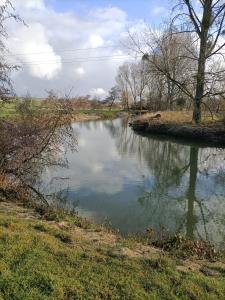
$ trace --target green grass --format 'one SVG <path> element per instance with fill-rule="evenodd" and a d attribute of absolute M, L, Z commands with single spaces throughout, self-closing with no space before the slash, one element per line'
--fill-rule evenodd
<path fill-rule="evenodd" d="M 4 104 L 0 104 L 0 117 L 2 118 L 6 118 L 11 116 L 15 114 L 15 104 L 13 103 L 6 103 Z"/>
<path fill-rule="evenodd" d="M 181 273 L 176 270 L 177 260 L 166 255 L 157 255 L 147 258 L 133 258 L 117 255 L 111 255 L 111 245 L 96 247 L 92 241 L 80 236 L 72 225 L 67 229 L 62 229 L 58 227 L 56 222 L 48 222 L 44 220 L 30 219 L 19 216 L 15 213 L 9 214 L 1 210 L 0 215 L 0 299 L 36 299 L 145 299 L 224 299 L 225 289 L 225 277 L 224 270 L 217 277 L 207 277 L 199 272 L 193 272 Z"/>
<path fill-rule="evenodd" d="M 119 109 L 111 109 L 113 110 L 105 109 L 79 109 L 75 111 L 75 113 L 90 114 L 98 115 L 99 116 L 104 119 L 105 118 L 113 118 L 117 116 L 120 111 L 121 113 L 121 110 Z"/>
<path fill-rule="evenodd" d="M 79 109 L 74 111 L 74 114 L 79 114 L 79 113 L 83 114 L 92 115 L 97 115 L 101 117 L 103 119 L 111 118 L 115 118 L 117 115 L 121 110 L 119 109 L 111 109 L 113 110 L 105 109 Z M 18 114 L 16 111 L 16 101 L 8 103 L 2 103 L 0 107 L 0 118 L 12 118 L 17 116 Z M 40 107 L 42 104 L 41 100 L 34 100 L 36 99 L 32 100 L 32 107 L 35 111 L 36 108 L 40 108 Z M 49 110 L 49 108 L 47 107 L 43 107 L 44 109 Z"/>
<path fill-rule="evenodd" d="M 19 102 L 20 101 L 19 99 L 11 102 L 1 103 L 0 106 L 0 118 L 11 118 L 16 116 L 19 114 L 16 111 L 16 106 Z M 42 101 L 33 99 L 32 102 L 32 108 L 35 109 L 41 106 L 41 102 Z"/>

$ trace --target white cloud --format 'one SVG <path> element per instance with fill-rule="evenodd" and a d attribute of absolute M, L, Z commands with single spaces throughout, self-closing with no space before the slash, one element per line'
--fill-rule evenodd
<path fill-rule="evenodd" d="M 100 47 L 104 45 L 104 41 L 100 35 L 95 34 L 91 34 L 89 40 L 90 46 L 94 48 L 95 47 Z"/>
<path fill-rule="evenodd" d="M 162 6 L 158 6 L 156 7 L 152 10 L 152 14 L 157 15 L 158 15 L 162 14 L 166 12 L 166 8 Z"/>
<path fill-rule="evenodd" d="M 101 8 L 94 10 L 90 12 L 90 15 L 98 19 L 103 20 L 108 22 L 110 20 L 116 21 L 123 22 L 126 20 L 127 16 L 127 14 L 123 11 L 120 9 L 116 7 L 109 7 L 107 8 Z"/>
<path fill-rule="evenodd" d="M 94 97 L 98 97 L 102 98 L 102 97 L 106 96 L 107 92 L 102 88 L 95 88 L 90 91 L 90 95 Z"/>
<path fill-rule="evenodd" d="M 26 8 L 35 9 L 43 9 L 45 8 L 44 1 L 42 0 L 16 0 L 16 5 L 19 6 L 19 5 L 24 7 L 25 6 Z"/>
<path fill-rule="evenodd" d="M 51 79 L 55 77 L 60 71 L 62 67 L 61 61 L 61 57 L 54 52 L 53 47 L 49 43 L 44 26 L 38 23 L 34 23 L 26 27 L 19 28 L 16 32 L 16 36 L 11 38 L 10 42 L 10 48 L 11 52 L 16 53 L 17 61 L 24 63 L 25 67 L 32 76 L 39 78 Z"/>
<path fill-rule="evenodd" d="M 13 54 L 23 53 L 24 55 L 16 55 L 18 58 L 17 62 L 26 62 L 21 71 L 14 75 L 15 88 L 18 94 L 23 94 L 28 91 L 35 96 L 45 96 L 45 90 L 55 89 L 59 92 L 75 85 L 74 95 L 82 94 L 86 94 L 91 91 L 97 96 L 103 97 L 113 84 L 117 68 L 124 60 L 110 60 L 112 59 L 100 60 L 104 56 L 110 57 L 119 54 L 124 55 L 125 51 L 119 43 L 120 38 L 127 27 L 127 16 L 125 12 L 116 7 L 98 8 L 90 11 L 84 16 L 80 16 L 74 11 L 58 12 L 48 3 L 54 3 L 54 1 L 49 2 L 40 0 L 12 0 L 17 11 L 29 26 L 25 27 L 19 23 L 10 23 L 9 32 L 9 38 L 7 42 L 8 47 Z M 90 57 L 100 57 L 96 61 L 88 58 Z M 116 44 L 116 48 L 108 47 Z M 89 49 L 97 47 L 99 49 Z"/>
<path fill-rule="evenodd" d="M 75 73 L 79 75 L 81 78 L 84 74 L 85 76 L 85 69 L 84 71 L 83 67 L 79 67 L 75 69 Z"/>

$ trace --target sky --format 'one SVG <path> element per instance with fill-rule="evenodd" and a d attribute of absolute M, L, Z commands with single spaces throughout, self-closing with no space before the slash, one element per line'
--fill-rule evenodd
<path fill-rule="evenodd" d="M 48 90 L 52 90 L 61 97 L 70 92 L 70 96 L 89 95 L 102 99 L 106 96 L 108 91 L 115 83 L 115 78 L 118 67 L 125 61 L 129 60 L 128 50 L 123 47 L 121 42 L 129 28 L 142 28 L 144 21 L 153 26 L 158 26 L 168 14 L 169 8 L 173 6 L 174 1 L 168 0 L 140 0 L 136 1 L 132 0 L 11 0 L 17 12 L 27 25 L 13 22 L 7 23 L 7 28 L 9 35 L 6 44 L 10 52 L 7 58 L 8 61 L 21 65 L 20 70 L 12 74 L 15 90 L 19 96 L 31 95 L 37 97 L 45 97 Z M 0 0 L 0 5 L 5 1 Z"/>

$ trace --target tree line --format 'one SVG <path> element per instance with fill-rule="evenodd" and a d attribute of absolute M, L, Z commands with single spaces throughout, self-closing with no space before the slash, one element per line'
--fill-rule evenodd
<path fill-rule="evenodd" d="M 193 121 L 197 124 L 201 123 L 203 109 L 209 111 L 212 115 L 221 111 L 225 106 L 225 66 L 224 62 L 225 30 L 224 26 L 225 12 L 225 3 L 221 0 L 179 0 L 177 5 L 171 8 L 171 12 L 170 19 L 158 29 L 154 30 L 146 24 L 145 28 L 138 32 L 133 30 L 129 30 L 126 46 L 132 52 L 136 54 L 139 59 L 135 62 L 127 62 L 119 67 L 116 78 L 116 85 L 110 92 L 110 96 L 112 100 L 115 96 L 121 100 L 124 107 L 128 109 L 133 108 L 155 110 L 167 110 L 188 109 L 193 111 Z"/>

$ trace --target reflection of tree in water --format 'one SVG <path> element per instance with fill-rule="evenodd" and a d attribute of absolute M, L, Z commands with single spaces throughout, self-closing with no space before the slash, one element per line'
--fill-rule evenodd
<path fill-rule="evenodd" d="M 189 185 L 187 193 L 188 204 L 187 213 L 186 230 L 186 234 L 188 238 L 193 239 L 194 237 L 194 229 L 197 221 L 194 215 L 194 203 L 196 200 L 195 192 L 196 188 L 196 184 L 198 168 L 198 148 L 194 147 L 191 147 L 190 152 L 190 170 Z M 204 221 L 204 219 L 203 210 L 202 215 Z"/>
<path fill-rule="evenodd" d="M 167 141 L 163 141 L 155 139 L 149 139 L 136 134 L 127 126 L 129 120 L 125 119 L 121 119 L 121 125 L 119 122 L 116 127 L 114 121 L 109 124 L 104 124 L 116 140 L 116 145 L 118 150 L 121 155 L 138 156 L 140 162 L 146 165 L 147 164 L 153 176 L 157 179 L 155 184 L 160 185 L 161 189 L 166 189 L 173 184 L 179 185 L 181 180 L 182 176 L 189 167 L 189 161 L 188 157 L 189 149 L 185 146 L 174 143 Z"/>
<path fill-rule="evenodd" d="M 196 238 L 214 240 L 218 240 L 222 243 L 225 238 L 225 222 L 222 221 L 225 214 L 225 207 L 223 199 L 225 199 L 225 192 L 224 181 L 225 175 L 224 150 L 212 148 L 199 148 L 196 146 L 191 146 L 179 144 L 157 138 L 158 137 L 147 138 L 136 134 L 127 126 L 128 120 L 121 120 L 121 122 L 104 124 L 115 139 L 117 148 L 121 155 L 135 156 L 139 158 L 140 164 L 147 166 L 150 172 L 150 177 L 153 177 L 153 184 L 147 188 L 143 187 L 143 194 L 138 200 L 143 209 L 143 213 L 140 218 L 148 215 L 149 220 L 149 224 L 154 224 L 159 231 L 166 227 L 174 232 L 186 232 L 186 236 L 191 239 Z"/>

